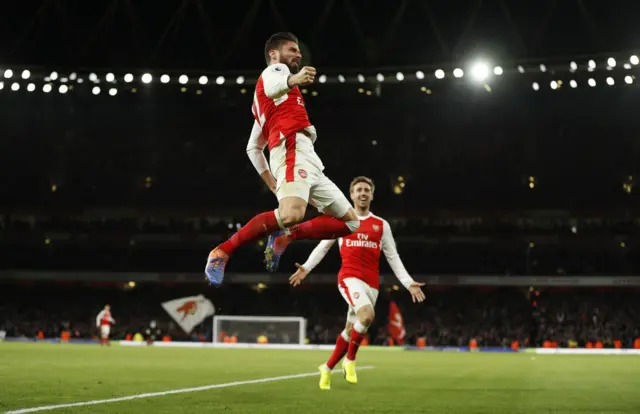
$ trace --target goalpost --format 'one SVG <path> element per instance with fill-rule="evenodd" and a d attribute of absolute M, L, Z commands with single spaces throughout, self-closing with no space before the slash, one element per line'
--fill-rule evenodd
<path fill-rule="evenodd" d="M 237 337 L 239 343 L 256 343 L 259 336 L 263 335 L 267 337 L 269 344 L 294 344 L 305 345 L 307 326 L 307 320 L 302 317 L 272 316 L 246 316 L 216 315 L 213 319 L 213 343 L 218 343 L 223 342 L 219 335 L 223 332 L 229 335 L 233 335 Z"/>

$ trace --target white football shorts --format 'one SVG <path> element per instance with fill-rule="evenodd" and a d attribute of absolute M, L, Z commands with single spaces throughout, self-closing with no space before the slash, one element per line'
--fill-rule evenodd
<path fill-rule="evenodd" d="M 338 287 L 341 294 L 349 306 L 347 321 L 355 324 L 358 320 L 356 313 L 362 306 L 369 305 L 375 308 L 379 291 L 358 278 L 350 277 L 344 279 L 339 283 Z"/>
<path fill-rule="evenodd" d="M 110 326 L 108 325 L 101 325 L 100 328 L 101 338 L 105 339 L 109 337 L 110 331 Z"/>
<path fill-rule="evenodd" d="M 296 133 L 295 137 L 283 139 L 281 143 L 270 151 L 270 169 L 277 182 L 276 194 L 279 201 L 286 197 L 300 197 L 323 213 L 328 209 L 327 213 L 336 218 L 342 218 L 352 206 L 344 194 L 323 172 L 324 166 L 314 149 L 312 141 L 305 135 L 301 133 Z"/>

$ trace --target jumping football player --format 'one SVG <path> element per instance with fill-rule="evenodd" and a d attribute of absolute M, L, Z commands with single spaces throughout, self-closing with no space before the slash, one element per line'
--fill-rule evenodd
<path fill-rule="evenodd" d="M 228 240 L 213 249 L 208 256 L 205 273 L 210 283 L 216 285 L 222 283 L 225 267 L 232 253 L 240 246 L 268 235 L 266 258 L 267 269 L 275 271 L 282 253 L 290 242 L 297 239 L 320 240 L 337 238 L 351 234 L 359 228 L 358 217 L 343 193 L 323 172 L 324 166 L 314 149 L 316 131 L 310 122 L 299 87 L 312 84 L 316 75 L 316 69 L 312 67 L 300 67 L 302 56 L 296 36 L 290 33 L 276 33 L 267 40 L 264 51 L 267 66 L 257 81 L 252 109 L 255 120 L 246 151 L 252 163 L 266 184 L 277 197 L 279 204 L 278 209 L 258 214 Z M 302 223 L 308 202 L 325 215 Z M 264 153 L 265 146 L 269 151 L 270 159 L 268 163 Z"/>
<path fill-rule="evenodd" d="M 373 199 L 375 187 L 373 181 L 367 177 L 361 176 L 353 179 L 350 186 L 350 195 L 361 224 L 357 233 L 338 239 L 342 264 L 338 277 L 338 288 L 349 307 L 346 326 L 337 339 L 335 348 L 328 361 L 320 366 L 320 389 L 330 390 L 331 371 L 340 360 L 346 355 L 342 365 L 346 380 L 353 384 L 357 384 L 356 363 L 356 354 L 363 338 L 375 316 L 374 308 L 378 296 L 380 276 L 379 272 L 380 252 L 382 251 L 395 275 L 412 296 L 413 302 L 421 302 L 426 298 L 421 288 L 425 284 L 415 282 L 407 272 L 399 256 L 389 222 L 370 213 L 370 206 Z M 325 240 L 320 242 L 303 265 L 296 263 L 297 270 L 290 278 L 290 283 L 297 287 L 321 261 L 336 240 Z"/>

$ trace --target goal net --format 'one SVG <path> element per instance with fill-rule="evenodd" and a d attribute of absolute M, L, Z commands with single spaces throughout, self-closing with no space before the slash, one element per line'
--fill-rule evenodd
<path fill-rule="evenodd" d="M 304 345 L 306 336 L 306 326 L 307 322 L 305 318 L 301 317 L 265 316 L 242 316 L 221 315 L 213 317 L 213 343 L 223 342 L 222 335 L 236 336 L 238 343 L 257 343 L 260 336 L 265 336 L 270 344 L 297 344 Z"/>

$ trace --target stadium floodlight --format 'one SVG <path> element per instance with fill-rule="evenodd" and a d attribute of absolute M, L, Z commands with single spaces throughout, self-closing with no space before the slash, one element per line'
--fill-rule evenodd
<path fill-rule="evenodd" d="M 628 75 L 626 76 L 625 77 L 625 82 L 628 84 L 632 84 L 633 82 L 633 77 Z"/>
<path fill-rule="evenodd" d="M 340 83 L 344 83 L 346 79 L 345 78 L 342 74 L 339 74 L 338 76 L 338 80 Z"/>
<path fill-rule="evenodd" d="M 203 75 L 201 76 L 200 77 L 198 81 L 200 83 L 198 84 L 205 85 L 208 83 L 208 77 L 204 75 Z"/>
<path fill-rule="evenodd" d="M 50 84 L 45 84 L 43 87 L 43 91 L 44 93 L 48 93 L 51 92 L 52 88 L 52 85 Z"/>
<path fill-rule="evenodd" d="M 588 63 L 588 68 L 593 69 L 597 68 L 596 67 L 596 64 L 594 60 L 589 60 Z"/>
<path fill-rule="evenodd" d="M 90 73 L 89 78 L 90 81 L 96 83 L 98 83 L 98 78 L 96 74 L 94 73 Z M 53 77 L 52 80 L 54 80 Z"/>
<path fill-rule="evenodd" d="M 165 74 L 163 74 L 160 79 L 161 83 L 165 84 L 169 82 L 170 80 L 170 79 L 169 75 Z"/>
<path fill-rule="evenodd" d="M 542 64 L 540 64 L 539 67 L 541 72 L 546 72 L 547 68 L 546 69 L 546 65 Z"/>
<path fill-rule="evenodd" d="M 532 87 L 534 91 L 538 91 L 539 89 L 539 84 L 537 82 L 533 82 Z"/>
<path fill-rule="evenodd" d="M 632 66 L 630 63 L 626 63 L 623 65 L 624 69 L 629 70 L 633 67 Z"/>
<path fill-rule="evenodd" d="M 570 82 L 570 86 L 573 88 L 576 88 L 577 86 L 577 82 L 575 80 L 571 80 Z"/>
<path fill-rule="evenodd" d="M 454 68 L 453 75 L 457 78 L 459 78 L 463 77 L 464 73 L 462 69 L 458 68 L 456 68 L 455 70 Z"/>
<path fill-rule="evenodd" d="M 502 67 L 498 66 L 494 67 L 494 75 L 499 76 L 501 76 L 504 72 Z"/>
<path fill-rule="evenodd" d="M 13 83 L 11 87 L 12 91 L 18 91 L 20 87 L 21 86 L 17 83 Z"/>
<path fill-rule="evenodd" d="M 302 317 L 278 316 L 240 316 L 222 315 L 213 317 L 213 343 L 221 343 L 220 332 L 232 332 L 237 333 L 238 343 L 245 344 L 256 344 L 257 338 L 267 332 L 269 342 L 268 346 L 275 347 L 297 346 L 305 344 L 307 320 Z"/>
<path fill-rule="evenodd" d="M 439 69 L 435 71 L 435 75 L 437 79 L 443 79 L 445 76 L 445 72 L 441 69 Z"/>
<path fill-rule="evenodd" d="M 424 73 L 421 71 L 417 71 L 416 74 L 416 78 L 420 80 L 424 79 Z"/>
<path fill-rule="evenodd" d="M 216 79 L 216 83 L 217 85 L 221 85 L 225 83 L 225 78 L 222 76 L 218 76 Z"/>
<path fill-rule="evenodd" d="M 319 82 L 321 83 L 325 83 L 327 80 L 327 76 L 323 74 L 319 78 Z"/>
<path fill-rule="evenodd" d="M 148 84 L 152 81 L 152 76 L 150 73 L 146 73 L 142 75 L 141 79 L 143 83 Z"/>
<path fill-rule="evenodd" d="M 550 86 L 552 90 L 556 90 L 558 88 L 558 84 L 557 81 L 554 80 L 550 82 Z"/>
<path fill-rule="evenodd" d="M 640 62 L 640 61 L 638 57 L 639 56 L 633 55 L 630 58 L 630 63 L 634 65 L 638 65 Z"/>
<path fill-rule="evenodd" d="M 358 82 L 363 83 L 365 82 L 365 78 L 362 74 L 358 74 L 357 76 Z"/>
<path fill-rule="evenodd" d="M 612 68 L 616 66 L 616 60 L 614 58 L 610 57 L 607 61 L 607 65 Z"/>
<path fill-rule="evenodd" d="M 23 80 L 24 78 L 25 80 L 29 78 L 31 74 L 29 70 L 25 69 L 24 71 L 23 69 L 22 75 L 21 75 Z"/>
<path fill-rule="evenodd" d="M 92 92 L 94 95 L 98 95 L 100 92 L 100 87 L 96 86 L 95 85 L 92 89 Z"/>
<path fill-rule="evenodd" d="M 615 83 L 614 79 L 611 77 L 607 77 L 606 82 L 609 86 L 613 86 Z"/>
<path fill-rule="evenodd" d="M 525 73 L 525 70 L 523 66 L 519 65 L 518 64 L 517 69 L 521 74 Z"/>
<path fill-rule="evenodd" d="M 186 75 L 181 75 L 178 80 L 180 84 L 186 84 L 188 81 L 188 76 Z"/>
<path fill-rule="evenodd" d="M 132 74 L 128 73 L 124 75 L 124 81 L 128 83 L 132 82 L 134 78 Z"/>
<path fill-rule="evenodd" d="M 405 78 L 403 73 L 401 72 L 397 72 L 396 75 L 396 79 L 399 81 L 403 81 L 404 79 Z"/>
<path fill-rule="evenodd" d="M 240 84 L 244 84 L 245 80 L 246 79 L 242 76 L 238 76 L 236 80 L 236 83 L 240 85 Z"/>
<path fill-rule="evenodd" d="M 0 82 L 0 90 L 4 89 L 4 82 Z"/>
<path fill-rule="evenodd" d="M 31 83 L 29 83 L 27 87 L 27 91 L 29 92 L 33 92 L 35 89 L 35 84 Z"/>
<path fill-rule="evenodd" d="M 596 82 L 595 79 L 591 78 L 588 80 L 588 84 L 590 87 L 594 87 L 596 86 Z"/>
<path fill-rule="evenodd" d="M 115 96 L 117 94 L 117 90 L 116 88 L 113 88 L 109 89 L 109 95 L 111 96 Z"/>
<path fill-rule="evenodd" d="M 68 89 L 67 85 L 60 85 L 59 88 L 59 93 L 64 94 L 68 91 Z"/>
<path fill-rule="evenodd" d="M 379 82 L 383 82 L 384 80 L 384 75 L 380 73 L 379 72 L 376 76 L 376 80 Z"/>
<path fill-rule="evenodd" d="M 69 75 L 69 79 L 72 81 L 76 80 L 77 78 L 77 74 L 74 72 L 73 72 Z"/>
<path fill-rule="evenodd" d="M 52 72 L 51 72 L 50 76 L 49 76 L 52 81 L 54 81 L 58 79 L 58 73 L 54 71 Z"/>
<path fill-rule="evenodd" d="M 8 79 L 12 77 L 13 75 L 13 71 L 10 69 L 6 69 L 4 73 L 4 77 Z"/>
<path fill-rule="evenodd" d="M 489 75 L 489 70 L 488 65 L 482 62 L 477 62 L 472 66 L 471 71 L 471 75 L 473 80 L 480 82 L 484 82 L 487 78 Z"/>
<path fill-rule="evenodd" d="M 571 72 L 575 72 L 576 71 L 578 67 L 577 68 L 577 63 L 575 61 L 571 61 L 573 62 L 570 62 L 570 70 Z"/>
<path fill-rule="evenodd" d="M 107 73 L 106 77 L 105 78 L 107 82 L 114 82 L 115 80 L 115 75 L 112 73 Z"/>

